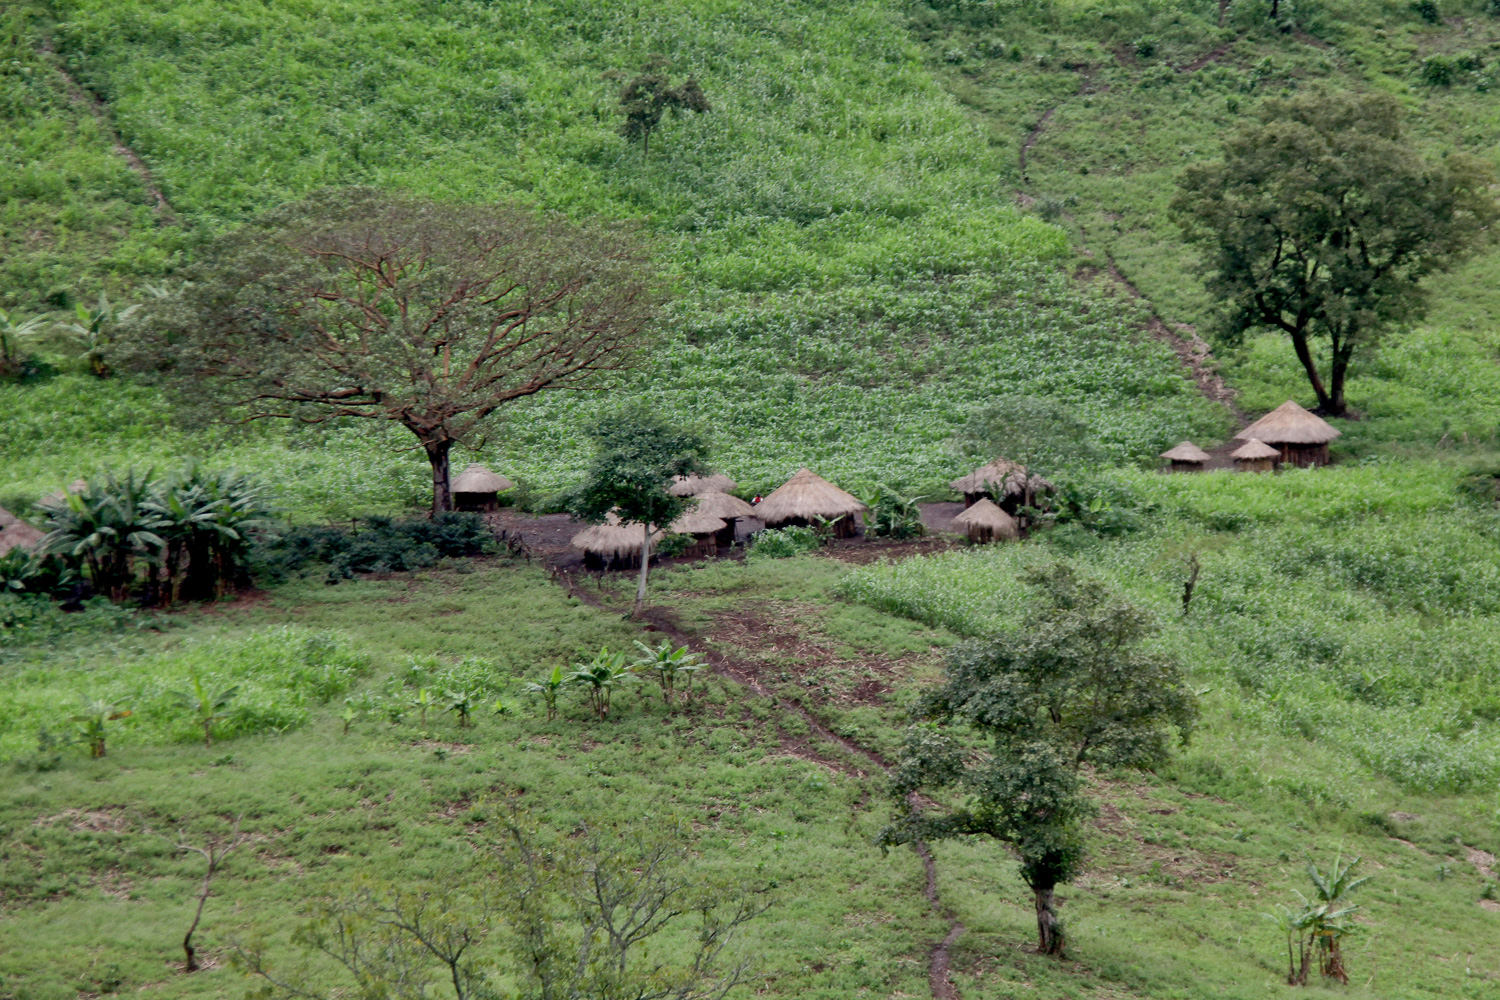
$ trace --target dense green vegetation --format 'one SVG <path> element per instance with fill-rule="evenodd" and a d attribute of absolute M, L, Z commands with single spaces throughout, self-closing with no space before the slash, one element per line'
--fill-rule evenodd
<path fill-rule="evenodd" d="M 1368 858 L 1358 943 L 1345 946 L 1352 998 L 1490 997 L 1500 986 L 1492 948 L 1500 768 L 1500 539 L 1492 464 L 1500 448 L 1496 252 L 1431 281 L 1432 314 L 1354 368 L 1335 467 L 1276 475 L 1157 476 L 1140 465 L 1177 439 L 1224 440 L 1236 418 L 1202 396 L 1148 319 L 1210 332 L 1211 305 L 1166 211 L 1180 167 L 1215 156 L 1219 138 L 1272 96 L 1317 83 L 1395 93 L 1425 151 L 1494 154 L 1500 25 L 1487 0 L 1438 0 L 1436 22 L 1406 0 L 1283 0 L 1284 24 L 1268 24 L 1268 3 L 1203 0 L 857 0 L 851 3 L 342 0 L 335 4 L 129 0 L 25 0 L 0 11 L 0 307 L 66 321 L 77 302 L 142 300 L 223 232 L 318 187 L 366 184 L 470 203 L 514 199 L 543 210 L 640 222 L 674 293 L 652 348 L 612 393 L 538 396 L 459 451 L 517 479 L 519 500 L 540 507 L 583 478 L 592 419 L 629 399 L 705 435 L 713 465 L 762 494 L 803 463 L 859 494 L 940 495 L 966 464 L 952 443 L 974 408 L 1001 395 L 1033 397 L 1077 416 L 1101 460 L 1063 485 L 1072 520 L 1019 545 L 849 566 L 796 530 L 767 537 L 746 559 L 672 567 L 656 576 L 647 615 L 730 663 L 698 675 L 694 701 L 668 709 L 652 684 L 614 689 L 607 717 L 565 683 L 555 719 L 527 686 L 663 638 L 629 622 L 630 580 L 587 580 L 588 607 L 535 566 L 492 556 L 444 558 L 413 532 L 397 547 L 319 526 L 424 507 L 431 482 L 422 454 L 389 427 L 196 424 L 165 392 L 123 375 L 101 381 L 59 332 L 30 341 L 31 374 L 0 386 L 0 504 L 16 512 L 82 474 L 176 469 L 188 458 L 273 483 L 283 510 L 304 525 L 254 598 L 155 617 L 92 601 L 78 614 L 6 594 L 0 608 L 0 995 L 36 1000 L 139 991 L 160 997 L 241 996 L 246 984 L 220 965 L 186 977 L 175 966 L 202 870 L 158 833 L 221 834 L 236 814 L 253 838 L 216 880 L 197 946 L 215 964 L 257 931 L 278 956 L 304 899 L 345 888 L 361 872 L 444 886 L 485 878 L 496 798 L 515 792 L 552 834 L 649 815 L 679 830 L 708 874 L 775 880 L 777 906 L 746 929 L 767 997 L 927 996 L 930 951 L 959 919 L 951 976 L 963 996 L 1260 998 L 1283 987 L 1285 942 L 1261 915 L 1307 889 L 1303 866 L 1342 850 Z M 887 811 L 873 751 L 894 760 L 910 707 L 963 639 L 1015 628 L 1028 612 L 1020 572 L 1061 557 L 1154 614 L 1202 705 L 1194 743 L 1154 772 L 1088 772 L 1102 812 L 1082 829 L 1089 860 L 1063 897 L 1069 961 L 1032 955 L 1035 914 L 1012 857 L 992 843 L 953 841 L 933 846 L 942 913 L 927 904 L 921 860 L 873 846 Z M 655 52 L 700 82 L 713 110 L 661 121 L 647 150 L 621 135 L 616 72 L 636 73 Z M 1219 359 L 1247 414 L 1308 394 L 1285 343 L 1261 337 Z M 226 698 L 211 746 L 183 697 L 195 685 Z M 92 759 L 73 718 L 102 704 L 108 756 Z M 1192 557 L 1200 568 L 1187 617 L 1181 605 Z M 116 136 L 141 158 L 150 182 L 115 150 Z M 1144 295 L 1120 295 L 1112 268 Z"/>

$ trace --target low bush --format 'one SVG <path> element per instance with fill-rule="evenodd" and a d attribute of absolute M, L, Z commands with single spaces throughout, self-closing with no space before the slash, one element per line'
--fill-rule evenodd
<path fill-rule="evenodd" d="M 803 526 L 792 526 L 781 529 L 766 529 L 753 535 L 748 555 L 752 557 L 775 558 L 788 558 L 819 549 L 823 543 L 823 539 L 814 528 Z"/>
<path fill-rule="evenodd" d="M 450 512 L 431 518 L 396 519 L 372 516 L 360 527 L 322 526 L 300 526 L 264 540 L 255 553 L 254 565 L 257 571 L 274 579 L 295 573 L 303 576 L 311 565 L 327 565 L 329 584 L 353 578 L 356 573 L 399 572 L 431 567 L 441 558 L 475 556 L 495 551 L 494 536 L 479 514 Z"/>

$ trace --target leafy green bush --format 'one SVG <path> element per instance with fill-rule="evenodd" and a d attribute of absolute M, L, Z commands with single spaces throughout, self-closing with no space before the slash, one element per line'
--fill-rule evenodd
<path fill-rule="evenodd" d="M 0 593 L 0 654 L 9 649 L 50 645 L 63 640 L 79 641 L 123 634 L 128 631 L 161 627 L 163 620 L 133 609 L 117 605 L 102 597 L 86 600 L 78 611 L 64 611 L 52 596 L 41 594 Z"/>
<path fill-rule="evenodd" d="M 752 538 L 748 556 L 761 558 L 788 558 L 820 549 L 824 540 L 814 528 L 796 525 L 778 529 L 767 529 L 756 533 Z"/>
<path fill-rule="evenodd" d="M 920 537 L 926 533 L 919 504 L 923 497 L 902 497 L 888 487 L 881 487 L 866 501 L 869 509 L 866 515 L 866 532 L 869 536 L 902 539 Z"/>
<path fill-rule="evenodd" d="M 480 514 L 449 511 L 434 517 L 397 520 L 385 517 L 370 517 L 360 529 L 329 525 L 297 527 L 265 540 L 256 551 L 256 568 L 274 577 L 303 572 L 312 564 L 327 565 L 329 583 L 352 578 L 357 573 L 408 571 L 433 566 L 440 558 L 474 556 L 494 551 L 494 537 Z"/>

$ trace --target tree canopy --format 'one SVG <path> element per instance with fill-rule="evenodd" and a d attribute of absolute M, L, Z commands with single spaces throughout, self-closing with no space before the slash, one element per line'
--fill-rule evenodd
<path fill-rule="evenodd" d="M 1375 345 L 1381 334 L 1421 318 L 1427 305 L 1421 279 L 1450 267 L 1474 251 L 1496 219 L 1496 204 L 1487 189 L 1494 177 L 1488 165 L 1457 152 L 1437 161 L 1424 160 L 1406 135 L 1399 103 L 1387 94 L 1316 91 L 1264 102 L 1258 119 L 1224 140 L 1222 161 L 1187 168 L 1171 207 L 1187 239 L 1203 248 L 1209 291 L 1225 305 L 1223 333 L 1231 344 L 1253 330 L 1278 330 L 1289 336 L 1324 414 L 1346 413 L 1345 384 L 1352 359 Z M 1327 341 L 1326 358 L 1314 357 L 1314 341 Z"/>
<path fill-rule="evenodd" d="M 1019 630 L 960 646 L 950 655 L 944 682 L 921 697 L 914 714 L 927 721 L 909 730 L 889 790 L 897 809 L 895 821 L 879 834 L 882 845 L 973 835 L 987 836 L 1014 847 L 1035 900 L 1040 951 L 1061 954 L 1065 941 L 1053 898 L 1055 886 L 1076 876 L 1084 855 L 1081 822 L 1093 812 L 1080 767 L 1151 767 L 1168 757 L 1173 734 L 1185 743 L 1196 718 L 1195 698 L 1185 689 L 1179 663 L 1144 646 L 1156 628 L 1149 614 L 1114 597 L 1098 582 L 1081 579 L 1064 563 L 1023 575 L 1037 590 L 1037 600 Z M 953 792 L 959 803 L 948 807 L 918 807 L 918 796 L 936 797 Z M 987 749 L 974 746 L 960 728 L 988 743 Z"/>
<path fill-rule="evenodd" d="M 668 73 L 670 62 L 662 55 L 654 55 L 647 60 L 639 74 L 622 84 L 617 111 L 624 118 L 619 133 L 630 142 L 642 142 L 643 155 L 649 155 L 649 139 L 668 110 L 675 116 L 687 111 L 702 113 L 711 110 L 711 104 L 694 76 L 690 76 L 680 85 L 672 87 Z M 611 72 L 606 78 L 621 79 L 623 75 Z"/>
<path fill-rule="evenodd" d="M 210 395 L 222 410 L 237 405 L 247 418 L 285 417 L 310 422 L 350 417 L 392 421 L 410 430 L 432 463 L 435 511 L 450 510 L 449 457 L 452 444 L 471 437 L 489 416 L 517 400 L 548 389 L 594 389 L 632 361 L 660 301 L 646 246 L 628 228 L 576 223 L 510 205 L 466 206 L 429 202 L 361 189 L 325 192 L 277 210 L 212 245 L 181 292 L 155 301 L 138 319 L 135 339 L 146 366 L 176 374 L 181 388 Z"/>

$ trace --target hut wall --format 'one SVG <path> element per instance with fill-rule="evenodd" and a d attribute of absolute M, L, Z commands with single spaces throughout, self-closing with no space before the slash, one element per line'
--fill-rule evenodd
<path fill-rule="evenodd" d="M 1275 470 L 1276 460 L 1271 458 L 1262 459 L 1236 459 L 1235 464 L 1238 471 L 1245 472 L 1270 472 Z"/>
<path fill-rule="evenodd" d="M 715 536 L 717 547 L 730 548 L 734 545 L 736 533 L 736 528 L 738 519 L 734 518 L 726 518 L 726 526 L 717 532 Z"/>
<path fill-rule="evenodd" d="M 453 500 L 455 509 L 461 511 L 475 511 L 492 512 L 498 510 L 498 499 L 496 493 L 453 493 Z"/>
<path fill-rule="evenodd" d="M 1185 473 L 1200 472 L 1204 471 L 1204 467 L 1203 463 L 1174 460 L 1170 460 L 1170 470 L 1175 473 Z"/>
<path fill-rule="evenodd" d="M 857 536 L 860 531 L 860 523 L 856 514 L 849 514 L 841 517 L 829 525 L 834 537 L 843 539 Z M 818 528 L 822 525 L 819 521 L 803 518 L 791 518 L 766 527 L 783 528 L 790 526 L 798 526 Z"/>
<path fill-rule="evenodd" d="M 626 555 L 601 554 L 594 552 L 584 552 L 584 563 L 585 569 L 593 571 L 622 570 L 638 569 L 640 565 L 639 554 L 633 553 Z"/>
<path fill-rule="evenodd" d="M 1281 452 L 1281 462 L 1303 468 L 1322 467 L 1329 464 L 1328 443 L 1314 444 L 1304 444 L 1282 443 L 1276 445 Z"/>
<path fill-rule="evenodd" d="M 693 544 L 684 549 L 679 555 L 680 558 L 691 559 L 711 558 L 717 555 L 717 534 L 707 534 L 705 535 L 695 535 Z"/>

